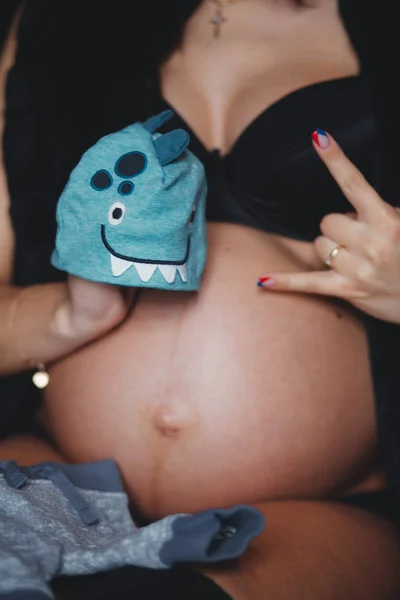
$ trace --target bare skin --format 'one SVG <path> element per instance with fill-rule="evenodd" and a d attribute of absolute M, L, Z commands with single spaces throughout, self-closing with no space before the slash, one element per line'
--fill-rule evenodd
<path fill-rule="evenodd" d="M 199 510 L 207 506 L 285 498 L 320 498 L 340 494 L 359 483 L 373 471 L 376 446 L 375 418 L 365 336 L 362 326 L 350 311 L 338 308 L 328 300 L 260 294 L 256 284 L 259 272 L 300 271 L 317 264 L 312 246 L 234 225 L 213 222 L 208 228 L 209 255 L 201 292 L 198 296 L 144 290 L 128 320 L 112 334 L 58 362 L 51 371 L 52 381 L 46 392 L 45 421 L 63 452 L 73 461 L 92 460 L 111 455 L 118 461 L 131 495 L 139 510 L 154 518 L 173 512 Z M 284 3 L 247 0 L 230 6 L 226 25 L 220 40 L 213 39 L 209 21 L 213 7 L 206 1 L 189 22 L 181 49 L 171 56 L 161 70 L 162 93 L 210 149 L 218 147 L 226 154 L 255 115 L 291 91 L 323 80 L 354 75 L 359 67 L 332 2 L 325 0 L 318 9 L 296 10 Z"/>
<path fill-rule="evenodd" d="M 260 272 L 317 269 L 320 265 L 309 245 L 226 224 L 212 224 L 209 228 L 210 254 L 201 295 L 197 296 L 150 292 L 141 295 L 134 311 L 118 330 L 54 365 L 43 418 L 64 454 L 59 460 L 85 461 L 112 455 L 117 460 L 132 498 L 141 511 L 155 518 L 178 510 L 198 510 L 206 506 L 247 502 L 257 505 L 267 516 L 268 528 L 238 563 L 205 572 L 236 600 L 317 600 L 397 599 L 398 595 L 399 543 L 391 523 L 363 512 L 321 500 L 350 490 L 377 489 L 384 484 L 375 469 L 376 428 L 364 330 L 352 313 L 322 299 L 258 294 L 255 283 Z M 187 25 L 183 46 L 162 68 L 163 95 L 182 114 L 208 148 L 220 147 L 225 154 L 254 116 L 290 91 L 319 81 L 356 74 L 359 67 L 336 13 L 334 0 L 321 0 L 317 9 L 299 10 L 283 2 L 251 0 L 231 6 L 221 39 L 214 43 L 208 22 L 213 9 L 205 2 Z M 57 452 L 32 439 L 7 440 L 0 449 L 0 456 L 26 462 L 57 458 Z M 78 589 L 70 597 L 80 598 Z"/>

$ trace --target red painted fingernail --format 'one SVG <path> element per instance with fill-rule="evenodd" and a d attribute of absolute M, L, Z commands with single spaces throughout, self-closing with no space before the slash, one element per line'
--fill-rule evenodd
<path fill-rule="evenodd" d="M 331 143 L 329 135 L 323 130 L 319 128 L 312 133 L 312 138 L 314 141 L 320 148 L 324 150 L 328 148 L 329 147 Z"/>
<path fill-rule="evenodd" d="M 265 287 L 269 285 L 272 285 L 275 281 L 275 279 L 273 277 L 269 276 L 263 276 L 265 277 L 260 277 L 257 284 L 260 287 Z"/>

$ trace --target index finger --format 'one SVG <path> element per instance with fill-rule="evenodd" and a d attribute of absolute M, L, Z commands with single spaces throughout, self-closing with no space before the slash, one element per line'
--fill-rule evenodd
<path fill-rule="evenodd" d="M 318 154 L 338 184 L 344 195 L 354 207 L 362 219 L 368 222 L 375 222 L 385 219 L 393 213 L 394 209 L 384 201 L 371 185 L 367 181 L 364 176 L 356 166 L 351 162 L 331 135 L 321 129 L 317 129 L 312 135 L 314 146 Z"/>

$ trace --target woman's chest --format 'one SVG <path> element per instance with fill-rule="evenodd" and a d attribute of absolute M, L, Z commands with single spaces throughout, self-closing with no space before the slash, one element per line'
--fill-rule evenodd
<path fill-rule="evenodd" d="M 161 70 L 161 86 L 163 96 L 188 123 L 208 149 L 218 148 L 223 153 L 227 153 L 241 134 L 256 116 L 292 92 L 320 81 L 355 75 L 358 71 L 358 61 L 349 43 L 342 23 L 333 2 L 329 2 L 330 6 L 294 11 L 267 3 L 253 2 L 240 2 L 227 6 L 219 37 L 214 37 L 212 27 L 213 4 L 205 2 L 188 23 L 182 45 L 164 64 Z"/>

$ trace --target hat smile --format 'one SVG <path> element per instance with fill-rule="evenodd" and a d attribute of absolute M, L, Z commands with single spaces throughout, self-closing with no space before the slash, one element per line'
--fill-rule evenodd
<path fill-rule="evenodd" d="M 111 266 L 112 274 L 116 277 L 120 276 L 133 266 L 142 282 L 149 282 L 158 268 L 166 281 L 170 284 L 174 282 L 178 271 L 183 282 L 187 282 L 187 267 L 186 265 L 190 249 L 190 234 L 188 237 L 186 254 L 183 260 L 170 261 L 162 260 L 148 260 L 134 257 L 130 257 L 119 253 L 113 249 L 106 238 L 105 225 L 101 225 L 101 236 L 103 244 L 110 254 Z"/>

